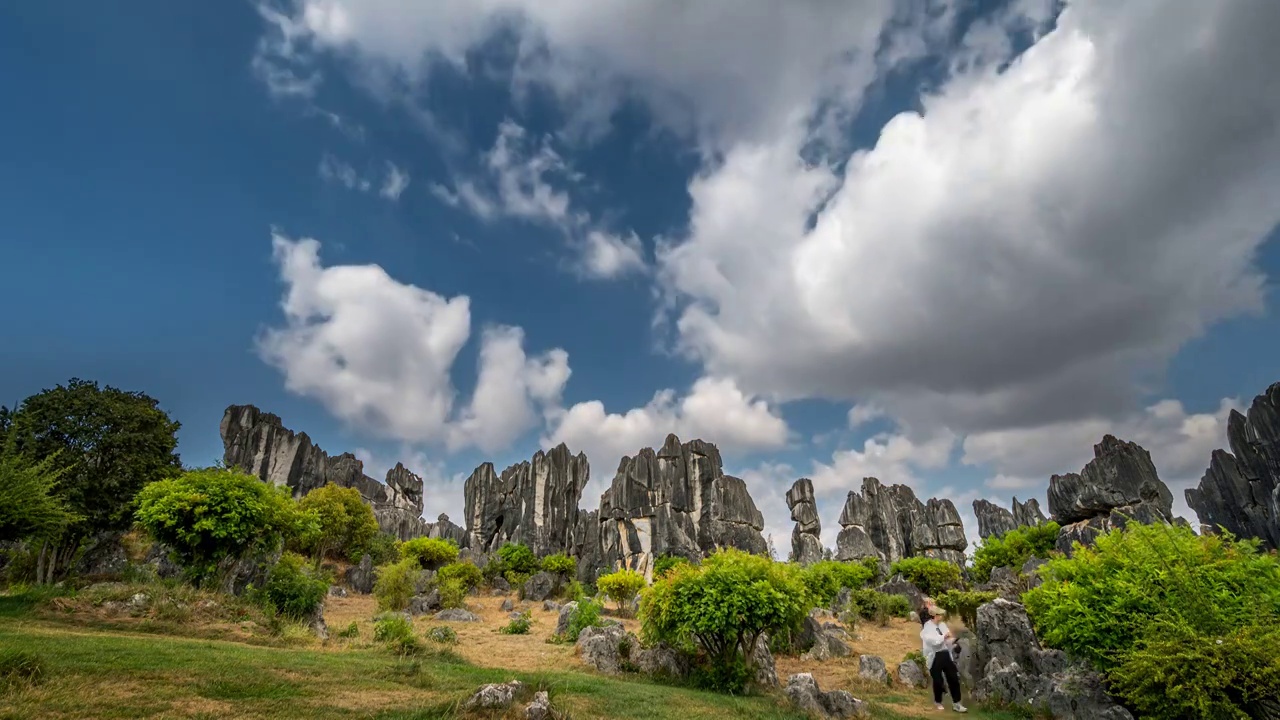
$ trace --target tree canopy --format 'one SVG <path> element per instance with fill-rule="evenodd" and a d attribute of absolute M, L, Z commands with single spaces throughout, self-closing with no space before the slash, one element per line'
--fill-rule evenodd
<path fill-rule="evenodd" d="M 56 495 L 57 484 L 63 471 L 56 466 L 56 455 L 36 462 L 17 453 L 15 444 L 11 438 L 0 442 L 0 541 L 11 541 L 31 538 L 44 539 L 57 536 L 69 524 L 80 518 L 69 511 L 64 500 Z"/>
<path fill-rule="evenodd" d="M 313 490 L 297 502 L 301 513 L 314 515 L 314 533 L 302 538 L 302 544 L 308 551 L 314 553 L 318 564 L 329 553 L 338 552 L 353 560 L 358 560 L 365 548 L 378 533 L 379 528 L 371 507 L 364 501 L 357 490 L 329 483 L 324 486 Z"/>

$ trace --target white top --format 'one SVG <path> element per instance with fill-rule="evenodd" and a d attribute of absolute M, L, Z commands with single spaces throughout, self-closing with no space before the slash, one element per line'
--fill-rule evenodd
<path fill-rule="evenodd" d="M 948 644 L 945 637 L 949 630 L 945 622 L 939 622 L 931 619 L 924 624 L 920 633 L 926 665 L 926 669 L 931 669 L 935 657 L 938 652 L 945 650 L 949 651 Z"/>

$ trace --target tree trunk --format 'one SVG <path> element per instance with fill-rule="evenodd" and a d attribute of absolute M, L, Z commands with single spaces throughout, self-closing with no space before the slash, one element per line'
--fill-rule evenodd
<path fill-rule="evenodd" d="M 47 552 L 49 544 L 47 540 L 42 543 L 38 556 L 36 572 L 36 585 L 44 584 L 44 578 Z"/>

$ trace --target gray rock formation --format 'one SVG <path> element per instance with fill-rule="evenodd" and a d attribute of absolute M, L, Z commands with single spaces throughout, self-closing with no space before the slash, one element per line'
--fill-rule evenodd
<path fill-rule="evenodd" d="M 551 720 L 554 716 L 550 705 L 549 694 L 547 691 L 539 691 L 535 693 L 534 698 L 524 709 L 524 715 L 527 720 Z"/>
<path fill-rule="evenodd" d="M 376 578 L 376 571 L 373 564 L 372 557 L 368 554 L 364 554 L 359 563 L 346 571 L 346 581 L 353 591 L 364 594 L 371 594 Z"/>
<path fill-rule="evenodd" d="M 691 661 L 686 653 L 659 642 L 654 646 L 632 650 L 632 661 L 641 673 L 653 676 L 672 678 L 683 678 L 689 674 Z"/>
<path fill-rule="evenodd" d="M 757 639 L 751 655 L 751 662 L 754 671 L 753 680 L 759 687 L 774 688 L 779 684 L 776 671 L 776 664 L 768 645 L 768 638 L 766 634 L 760 634 Z"/>
<path fill-rule="evenodd" d="M 1034 712 L 1038 711 L 1059 720 L 1131 720 L 1132 716 L 1105 692 L 1100 675 L 1084 666 L 1070 663 L 1062 651 L 1042 648 L 1035 637 L 1024 606 L 1001 598 L 980 607 L 977 612 L 976 641 L 967 646 L 960 659 L 961 674 L 969 682 L 974 700 L 1020 707 Z"/>
<path fill-rule="evenodd" d="M 639 647 L 638 641 L 619 624 L 603 627 L 587 627 L 582 630 L 576 645 L 577 652 L 584 663 L 605 674 L 617 674 L 622 672 L 624 663 L 629 660 L 631 650 Z"/>
<path fill-rule="evenodd" d="M 848 642 L 850 638 L 847 632 L 837 624 L 823 621 L 822 617 L 829 617 L 831 614 L 816 608 L 806 617 L 796 638 L 799 649 L 804 650 L 802 657 L 808 660 L 823 661 L 833 658 L 850 656 L 851 652 Z"/>
<path fill-rule="evenodd" d="M 983 499 L 973 501 L 973 509 L 979 525 L 979 536 L 983 539 L 994 536 L 999 536 L 1019 527 L 1038 525 L 1046 521 L 1037 500 L 1033 498 L 1021 503 L 1014 496 L 1011 511 Z"/>
<path fill-rule="evenodd" d="M 451 522 L 448 514 L 440 513 L 435 523 L 428 523 L 427 537 L 439 539 L 451 540 L 460 547 L 465 547 L 467 540 L 467 534 L 466 529 Z"/>
<path fill-rule="evenodd" d="M 846 690 L 821 691 L 812 673 L 800 673 L 789 676 L 784 692 L 791 703 L 798 709 L 807 714 L 821 718 L 851 718 L 864 716 L 867 711 L 864 703 L 856 699 Z"/>
<path fill-rule="evenodd" d="M 856 560 L 868 557 L 878 558 L 886 566 L 905 557 L 921 556 L 937 558 L 962 565 L 968 542 L 957 510 L 950 500 L 929 499 L 925 504 L 918 500 L 911 489 L 903 485 L 883 486 L 877 478 L 864 478 L 861 493 L 850 490 L 839 521 L 842 529 L 837 538 L 836 558 L 840 560 Z"/>
<path fill-rule="evenodd" d="M 543 571 L 541 571 L 531 576 L 522 587 L 522 599 L 533 602 L 540 602 L 548 599 L 560 590 L 561 576 Z"/>
<path fill-rule="evenodd" d="M 362 462 L 349 452 L 332 457 L 313 443 L 305 432 L 296 433 L 285 427 L 278 416 L 263 412 L 251 405 L 231 405 L 225 411 L 220 427 L 224 448 L 224 463 L 229 467 L 237 467 L 272 484 L 289 488 L 295 497 L 300 497 L 331 482 L 339 486 L 355 488 L 372 507 L 381 529 L 403 539 L 426 535 L 430 525 L 422 520 L 422 480 L 399 464 L 388 472 L 386 485 L 364 474 Z"/>
<path fill-rule="evenodd" d="M 1185 498 L 1206 531 L 1217 532 L 1221 527 L 1236 536 L 1259 538 L 1265 550 L 1280 549 L 1280 383 L 1276 383 L 1254 399 L 1247 416 L 1232 410 L 1228 420 L 1227 434 L 1231 452 L 1217 450 L 1212 454 L 1209 467 L 1197 487 L 1185 491 Z"/>
<path fill-rule="evenodd" d="M 414 616 L 429 614 L 437 612 L 442 609 L 439 591 L 434 588 L 428 592 L 416 595 L 412 597 L 406 610 L 409 615 Z"/>
<path fill-rule="evenodd" d="M 520 681 L 512 680 L 506 683 L 485 685 L 477 689 L 474 694 L 462 704 L 463 709 L 470 710 L 497 710 L 509 708 L 514 702 L 517 696 L 523 693 L 527 687 Z"/>
<path fill-rule="evenodd" d="M 812 481 L 806 477 L 796 481 L 786 493 L 786 502 L 791 514 L 791 519 L 796 523 L 792 535 L 792 558 L 804 566 L 822 560 L 823 554 L 823 547 L 820 539 L 821 525 L 817 511 Z"/>
<path fill-rule="evenodd" d="M 594 583 L 603 566 L 602 555 L 600 514 L 598 510 L 588 511 L 579 508 L 570 538 L 569 554 L 577 560 L 577 579 L 584 583 Z"/>
<path fill-rule="evenodd" d="M 432 618 L 438 621 L 453 622 L 479 622 L 480 618 L 473 613 L 464 609 L 453 608 L 455 609 L 446 609 L 436 613 Z"/>
<path fill-rule="evenodd" d="M 610 488 L 602 495 L 599 516 L 602 566 L 609 569 L 626 567 L 642 573 L 651 581 L 654 560 L 663 553 L 697 559 L 719 547 L 735 547 L 755 554 L 767 554 L 767 543 L 761 534 L 763 519 L 741 479 L 723 474 L 720 453 L 714 445 L 697 439 L 682 445 L 676 435 L 668 435 L 661 450 L 644 449 L 634 457 L 623 457 Z"/>
<path fill-rule="evenodd" d="M 1173 522 L 1172 495 L 1168 487 L 1159 478 L 1148 452 L 1137 444 L 1120 440 L 1108 434 L 1094 448 L 1095 457 L 1078 473 L 1051 476 L 1048 496 L 1051 515 L 1062 526 L 1056 548 L 1069 554 L 1075 541 L 1088 546 L 1100 535 L 1123 525 L 1131 519 L 1144 523 Z"/>
<path fill-rule="evenodd" d="M 560 607 L 555 630 L 553 634 L 557 636 L 563 636 L 567 633 L 574 614 L 579 604 L 575 601 L 570 601 Z"/>
<path fill-rule="evenodd" d="M 883 659 L 878 656 L 864 654 L 859 656 L 859 669 L 858 674 L 861 679 L 880 684 L 890 684 L 889 676 L 886 665 Z"/>
<path fill-rule="evenodd" d="M 499 475 L 488 461 L 476 468 L 463 487 L 468 546 L 474 550 L 491 553 L 507 542 L 525 544 L 540 556 L 569 550 L 578 515 L 578 505 L 582 490 L 589 478 L 589 466 L 585 454 L 572 455 L 563 443 L 548 452 L 538 451 L 531 460 L 510 466 Z"/>
<path fill-rule="evenodd" d="M 929 678 L 920 663 L 913 660 L 906 660 L 898 664 L 896 674 L 898 682 L 908 687 L 917 689 L 927 687 L 929 683 Z"/>

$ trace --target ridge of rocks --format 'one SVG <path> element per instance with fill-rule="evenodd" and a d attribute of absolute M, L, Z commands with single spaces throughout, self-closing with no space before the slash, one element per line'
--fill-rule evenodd
<path fill-rule="evenodd" d="M 888 566 L 906 557 L 921 556 L 935 558 L 962 565 L 968 543 L 960 516 L 951 500 L 931 498 L 922 503 L 906 485 L 883 486 L 877 478 L 869 477 L 863 480 L 861 492 L 850 491 L 839 520 L 842 529 L 837 538 L 836 560 L 857 560 L 873 556 Z"/>

